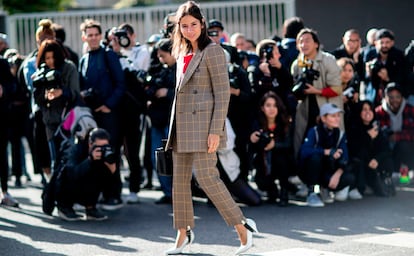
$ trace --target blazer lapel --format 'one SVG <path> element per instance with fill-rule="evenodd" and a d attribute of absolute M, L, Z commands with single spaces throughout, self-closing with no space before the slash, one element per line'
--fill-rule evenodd
<path fill-rule="evenodd" d="M 202 52 L 199 50 L 197 50 L 196 54 L 193 56 L 189 64 L 185 73 L 184 73 L 180 83 L 179 82 L 179 86 L 178 90 L 189 81 L 189 80 L 197 69 L 204 53 L 204 51 Z M 180 81 L 179 79 L 178 81 Z"/>

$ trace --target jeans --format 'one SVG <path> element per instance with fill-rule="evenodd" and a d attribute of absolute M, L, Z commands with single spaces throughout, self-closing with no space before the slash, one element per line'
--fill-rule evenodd
<path fill-rule="evenodd" d="M 153 166 L 156 166 L 155 159 L 155 150 L 159 147 L 163 146 L 162 139 L 166 139 L 168 135 L 168 126 L 162 127 L 158 127 L 152 126 L 151 131 L 151 157 L 153 164 Z M 161 188 L 165 196 L 172 197 L 172 176 L 164 176 L 158 175 L 159 183 L 160 181 Z"/>
<path fill-rule="evenodd" d="M 330 159 L 326 156 L 322 156 L 320 153 L 316 153 L 304 160 L 304 167 L 300 176 L 300 177 L 304 182 L 307 185 L 311 187 L 318 184 L 323 187 L 328 188 L 329 182 L 332 176 L 338 168 L 336 161 Z M 340 178 L 337 187 L 332 191 L 338 191 L 350 185 L 351 189 L 355 187 L 355 177 L 350 171 L 344 170 Z"/>

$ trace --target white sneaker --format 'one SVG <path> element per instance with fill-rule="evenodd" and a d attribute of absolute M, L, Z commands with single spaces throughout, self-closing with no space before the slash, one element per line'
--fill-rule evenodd
<path fill-rule="evenodd" d="M 326 188 L 320 188 L 320 192 L 321 198 L 324 203 L 332 203 L 334 202 L 334 198 L 330 190 Z"/>
<path fill-rule="evenodd" d="M 359 200 L 363 198 L 363 197 L 360 193 L 357 188 L 355 188 L 351 190 L 348 195 L 350 199 L 355 200 Z"/>
<path fill-rule="evenodd" d="M 137 195 L 137 193 L 132 192 L 126 197 L 126 201 L 128 204 L 132 204 L 139 203 L 139 199 Z"/>
<path fill-rule="evenodd" d="M 8 192 L 2 194 L 1 204 L 6 206 L 15 207 L 19 207 L 19 204 L 17 200 L 13 198 Z M 0 194 L 1 196 L 1 192 Z"/>
<path fill-rule="evenodd" d="M 348 196 L 349 188 L 349 186 L 348 186 L 344 188 L 343 189 L 336 192 L 335 193 L 335 200 L 338 201 L 346 201 Z"/>

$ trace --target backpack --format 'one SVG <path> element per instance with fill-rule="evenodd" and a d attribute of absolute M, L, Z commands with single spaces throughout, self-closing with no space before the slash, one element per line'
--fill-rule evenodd
<path fill-rule="evenodd" d="M 91 112 L 90 108 L 82 106 L 76 106 L 69 111 L 63 119 L 62 123 L 59 127 L 55 134 L 56 137 L 62 136 L 64 140 L 68 139 L 72 137 L 80 139 L 84 139 L 90 130 L 94 128 L 97 128 L 97 124 Z"/>

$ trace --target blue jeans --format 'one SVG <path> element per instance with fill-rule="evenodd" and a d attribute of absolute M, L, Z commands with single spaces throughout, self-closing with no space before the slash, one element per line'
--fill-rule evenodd
<path fill-rule="evenodd" d="M 162 139 L 166 139 L 168 135 L 168 126 L 162 127 L 163 128 L 152 126 L 151 131 L 151 159 L 154 167 L 156 166 L 155 159 L 155 150 L 160 147 L 163 146 L 162 143 Z M 161 188 L 165 196 L 172 197 L 172 176 L 165 176 L 157 175 L 161 186 Z"/>

